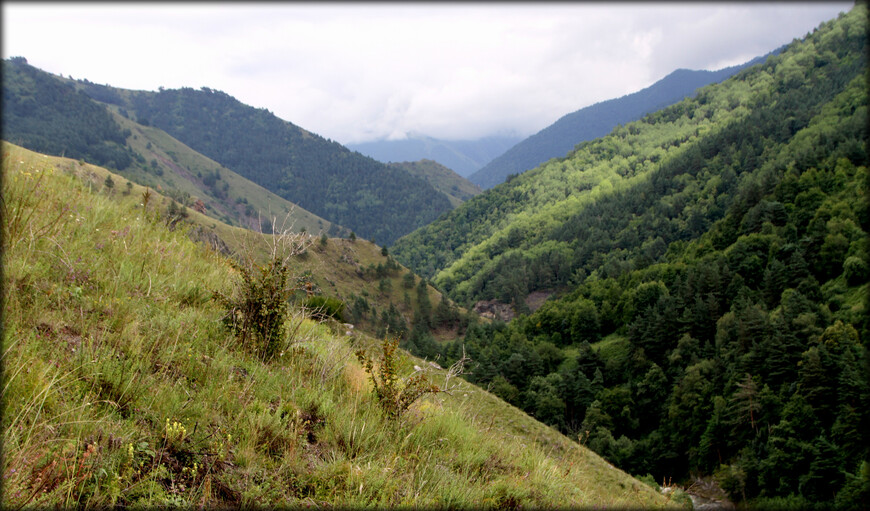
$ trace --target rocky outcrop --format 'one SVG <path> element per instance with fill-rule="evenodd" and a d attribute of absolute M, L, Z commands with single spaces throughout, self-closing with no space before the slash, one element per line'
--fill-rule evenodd
<path fill-rule="evenodd" d="M 226 243 L 215 233 L 198 225 L 188 230 L 188 236 L 194 241 L 204 243 L 209 246 L 214 250 L 226 256 L 231 256 L 231 251 Z"/>
<path fill-rule="evenodd" d="M 488 300 L 484 301 L 478 301 L 474 306 L 472 310 L 482 317 L 494 320 L 498 320 L 508 322 L 514 318 L 516 314 L 512 306 L 497 300 Z"/>

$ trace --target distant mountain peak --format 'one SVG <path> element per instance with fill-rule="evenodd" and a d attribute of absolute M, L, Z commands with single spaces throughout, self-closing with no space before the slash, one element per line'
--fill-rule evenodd
<path fill-rule="evenodd" d="M 492 135 L 476 139 L 460 140 L 449 140 L 439 139 L 417 131 L 409 131 L 405 138 L 380 140 L 347 145 L 353 150 L 385 163 L 398 162 L 411 162 L 426 159 L 438 162 L 461 176 L 466 177 L 481 168 L 495 157 L 503 153 L 519 141 L 522 137 L 506 135 Z"/>

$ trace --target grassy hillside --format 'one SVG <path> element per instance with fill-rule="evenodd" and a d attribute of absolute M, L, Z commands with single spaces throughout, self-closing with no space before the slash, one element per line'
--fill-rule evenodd
<path fill-rule="evenodd" d="M 380 343 L 359 335 L 348 337 L 295 311 L 283 326 L 282 349 L 268 363 L 246 350 L 222 324 L 223 310 L 212 297 L 229 291 L 238 276 L 221 254 L 189 240 L 179 227 L 172 232 L 158 216 L 158 194 L 143 202 L 143 188 L 133 184 L 129 194 L 104 184 L 107 176 L 120 183 L 121 176 L 72 160 L 48 157 L 3 143 L 4 322 L 2 398 L 3 402 L 3 508 L 64 506 L 161 505 L 330 506 L 659 507 L 679 504 L 605 463 L 601 458 L 479 389 L 458 380 L 450 394 L 427 394 L 396 422 L 382 414 L 365 373 L 353 355 L 354 348 L 373 349 Z M 436 384 L 444 385 L 445 373 L 401 354 L 398 375 L 424 372 Z"/>
<path fill-rule="evenodd" d="M 394 162 L 390 164 L 391 167 L 403 169 L 413 175 L 424 179 L 437 190 L 447 196 L 454 208 L 459 206 L 463 202 L 483 191 L 477 186 L 450 169 L 433 160 L 423 159 L 419 161 Z"/>
<path fill-rule="evenodd" d="M 301 304 L 309 293 L 342 301 L 345 307 L 340 319 L 371 335 L 384 336 L 387 332 L 401 339 L 403 347 L 423 356 L 436 356 L 435 342 L 448 340 L 463 335 L 468 323 L 479 320 L 476 316 L 457 306 L 439 291 L 394 260 L 385 249 L 366 240 L 318 237 L 309 238 L 310 248 L 291 263 L 298 279 L 300 289 L 294 299 Z M 238 251 L 244 246 L 256 245 L 257 235 L 251 232 L 219 224 L 212 228 L 206 223 L 207 227 L 233 251 Z M 283 224 L 282 219 L 276 219 L 279 226 Z M 425 325 L 417 325 L 417 321 L 424 321 Z"/>
<path fill-rule="evenodd" d="M 268 232 L 269 226 L 259 224 L 269 222 L 273 216 L 284 218 L 289 214 L 294 224 L 294 229 L 313 233 L 328 232 L 333 235 L 350 234 L 348 230 L 332 223 L 280 197 L 191 149 L 157 128 L 140 125 L 117 114 L 115 118 L 122 127 L 129 129 L 132 134 L 127 140 L 127 145 L 147 161 L 148 165 L 130 166 L 121 173 L 137 183 L 159 189 L 190 208 L 199 200 L 203 202 L 206 214 L 228 224 L 256 230 L 263 228 Z"/>

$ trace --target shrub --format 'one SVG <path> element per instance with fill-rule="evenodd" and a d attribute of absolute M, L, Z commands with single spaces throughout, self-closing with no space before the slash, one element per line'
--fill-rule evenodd
<path fill-rule="evenodd" d="M 398 359 L 397 355 L 398 339 L 388 339 L 384 338 L 381 348 L 382 353 L 376 370 L 375 363 L 362 349 L 356 352 L 357 357 L 369 375 L 379 404 L 389 419 L 397 420 L 418 398 L 428 393 L 437 393 L 442 391 L 439 387 L 431 383 L 425 375 L 417 374 L 400 379 L 398 375 Z"/>
<path fill-rule="evenodd" d="M 238 272 L 240 280 L 236 282 L 231 297 L 216 291 L 215 297 L 225 308 L 224 324 L 236 335 L 242 346 L 252 352 L 264 361 L 268 361 L 285 347 L 286 341 L 283 331 L 289 310 L 289 299 L 293 292 L 293 284 L 296 279 L 291 279 L 289 263 L 292 257 L 304 252 L 310 242 L 308 236 L 293 233 L 288 229 L 282 229 L 279 234 L 254 237 L 253 242 L 243 243 L 239 260 L 230 259 L 230 264 Z M 263 265 L 258 260 L 264 251 L 268 255 Z M 263 243 L 260 247 L 254 246 L 258 242 Z"/>

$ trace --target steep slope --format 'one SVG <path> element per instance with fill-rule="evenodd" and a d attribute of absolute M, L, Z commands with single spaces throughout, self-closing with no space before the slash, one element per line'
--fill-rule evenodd
<path fill-rule="evenodd" d="M 267 218 L 273 215 L 283 218 L 290 212 L 296 228 L 314 232 L 327 231 L 334 235 L 348 231 L 309 212 L 255 184 L 193 150 L 156 128 L 139 124 L 129 119 L 126 110 L 115 105 L 123 103 L 117 91 L 83 81 L 76 91 L 75 82 L 46 73 L 29 65 L 21 57 L 3 61 L 3 136 L 28 148 L 56 155 L 63 155 L 116 169 L 126 178 L 136 183 L 162 190 L 186 207 L 198 207 L 207 214 L 228 223 L 259 229 L 259 218 Z M 97 103 L 82 93 L 80 89 L 111 91 L 97 96 L 109 103 Z"/>
<path fill-rule="evenodd" d="M 391 167 L 404 170 L 415 176 L 423 178 L 438 191 L 446 195 L 454 207 L 482 192 L 480 188 L 450 169 L 432 160 L 425 159 L 418 161 L 410 161 L 390 163 Z"/>
<path fill-rule="evenodd" d="M 326 232 L 334 236 L 348 235 L 350 230 L 320 217 L 281 197 L 193 150 L 159 129 L 149 126 L 143 126 L 118 114 L 118 107 L 110 106 L 117 122 L 135 136 L 128 137 L 127 144 L 135 154 L 147 161 L 147 165 L 134 165 L 124 170 L 122 174 L 137 183 L 162 190 L 181 204 L 191 208 L 200 207 L 207 214 L 229 224 L 270 233 L 273 217 L 284 219 L 288 214 L 294 230 L 313 233 Z M 197 201 L 203 202 L 203 207 L 197 206 Z"/>
<path fill-rule="evenodd" d="M 227 292 L 237 277 L 224 257 L 187 239 L 181 229 L 169 231 L 155 213 L 159 194 L 143 206 L 139 198 L 144 189 L 135 185 L 129 197 L 102 185 L 108 176 L 119 182 L 119 175 L 72 160 L 44 156 L 3 143 L 3 285 L 5 289 L 2 398 L 4 405 L 4 508 L 92 506 L 270 507 L 279 506 L 471 507 L 485 504 L 495 507 L 626 506 L 677 507 L 677 503 L 609 465 L 598 456 L 482 390 L 453 378 L 453 395 L 437 394 L 418 399 L 400 421 L 382 414 L 366 374 L 353 355 L 353 349 L 374 349 L 373 340 L 342 335 L 297 313 L 287 321 L 288 349 L 266 363 L 236 342 L 221 322 L 224 312 L 212 295 Z M 443 372 L 401 353 L 394 367 L 400 377 L 422 373 L 440 385 L 450 385 Z"/>
<path fill-rule="evenodd" d="M 198 91 L 188 88 L 177 90 L 162 90 L 158 93 L 136 92 L 131 95 L 128 107 L 140 122 L 145 121 L 160 128 L 192 148 L 264 187 L 314 213 L 351 229 L 363 237 L 389 245 L 398 237 L 431 221 L 451 207 L 449 201 L 423 180 L 351 151 L 342 146 L 280 119 L 268 111 L 247 106 L 225 93 L 205 88 Z"/>
<path fill-rule="evenodd" d="M 91 101 L 88 96 L 62 83 L 49 74 L 30 66 L 23 57 L 16 57 L 2 62 L 3 96 L 3 138 L 37 151 L 80 159 L 86 159 L 100 165 L 106 165 L 116 169 L 126 168 L 133 163 L 133 156 L 126 146 L 126 139 L 129 133 L 122 130 L 105 109 Z"/>
<path fill-rule="evenodd" d="M 537 219 L 553 237 L 537 242 L 550 252 L 535 253 L 536 245 L 522 245 L 526 227 L 519 226 L 512 260 L 495 261 L 504 267 L 479 290 L 498 285 L 507 293 L 537 285 L 562 263 L 571 276 L 562 293 L 507 325 L 496 323 L 470 329 L 465 338 L 444 347 L 449 359 L 462 345 L 477 363 L 469 378 L 545 422 L 582 438 L 592 448 L 625 471 L 688 482 L 699 476 L 748 508 L 863 509 L 870 503 L 870 451 L 867 366 L 870 326 L 867 304 L 870 297 L 868 170 L 867 5 L 857 4 L 851 12 L 823 25 L 805 40 L 793 43 L 780 55 L 686 101 L 580 148 L 574 155 L 618 160 L 620 139 L 630 143 L 635 131 L 634 151 L 644 156 L 644 141 L 659 145 L 647 126 L 707 116 L 715 122 L 702 126 L 703 135 L 681 153 L 660 156 L 646 177 L 613 192 L 599 191 L 598 198 L 549 224 Z M 591 157 L 582 167 L 596 171 Z M 531 172 L 544 176 L 547 166 Z"/>
<path fill-rule="evenodd" d="M 425 159 L 433 160 L 453 170 L 462 177 L 467 177 L 480 169 L 494 158 L 502 154 L 520 141 L 521 137 L 501 136 L 494 136 L 473 140 L 442 140 L 422 135 L 413 134 L 402 140 L 386 140 L 353 144 L 348 144 L 348 148 L 385 163 L 420 160 Z"/>
<path fill-rule="evenodd" d="M 521 141 L 470 176 L 469 180 L 486 189 L 502 183 L 512 174 L 518 174 L 535 167 L 552 158 L 560 158 L 566 155 L 579 143 L 606 135 L 616 126 L 640 119 L 644 115 L 673 104 L 695 93 L 700 87 L 721 81 L 750 66 L 763 61 L 767 56 L 751 60 L 744 64 L 715 71 L 678 69 L 645 89 L 622 97 L 601 102 L 566 115 L 536 134 Z"/>
<path fill-rule="evenodd" d="M 480 366 L 472 370 L 473 381 L 568 434 L 584 434 L 587 445 L 625 471 L 684 482 L 693 474 L 711 477 L 733 501 L 750 500 L 746 508 L 861 509 L 870 504 L 870 479 L 866 461 L 870 455 L 868 360 L 870 277 L 868 261 L 868 163 L 866 150 L 868 98 L 865 77 L 858 76 L 785 145 L 773 150 L 760 169 L 744 171 L 737 193 L 722 217 L 701 238 L 664 245 L 659 236 L 641 252 L 615 251 L 599 260 L 597 267 L 565 297 L 548 301 L 534 313 L 514 320 L 509 326 L 475 331 L 443 350 L 448 355 L 463 347 Z M 642 220 L 637 227 L 655 235 L 668 228 L 666 221 Z M 685 192 L 664 197 L 658 215 L 688 197 Z M 709 208 L 724 201 L 722 195 L 710 197 Z M 667 250 L 658 259 L 656 243 Z"/>
<path fill-rule="evenodd" d="M 670 242 L 697 237 L 725 213 L 742 173 L 757 167 L 774 144 L 784 144 L 852 79 L 864 70 L 862 37 L 850 32 L 848 36 L 823 38 L 815 33 L 809 41 L 794 44 L 762 64 L 746 69 L 721 84 L 705 87 L 697 96 L 616 129 L 611 135 L 583 144 L 564 160 L 554 160 L 473 198 L 438 221 L 400 240 L 393 249 L 394 255 L 407 266 L 428 277 L 459 302 L 468 305 L 479 299 L 494 299 L 521 304 L 528 292 L 568 286 L 592 272 L 615 253 L 627 255 L 644 252 L 654 262 Z M 736 145 L 736 161 L 716 176 L 699 180 L 698 173 L 724 148 Z M 675 202 L 664 197 L 684 190 L 688 195 Z M 663 217 L 661 200 L 671 205 Z M 716 203 L 707 204 L 715 190 Z M 644 227 L 648 221 L 657 228 Z"/>

